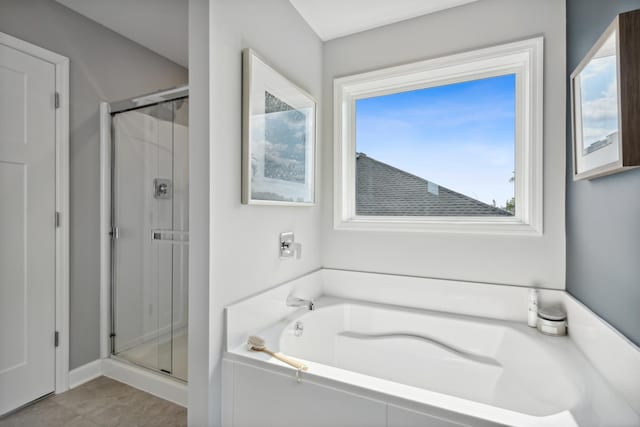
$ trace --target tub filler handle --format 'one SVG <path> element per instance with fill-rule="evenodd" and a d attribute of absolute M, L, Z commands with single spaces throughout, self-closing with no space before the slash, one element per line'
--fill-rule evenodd
<path fill-rule="evenodd" d="M 490 357 L 476 354 L 460 349 L 456 348 L 441 341 L 424 335 L 409 333 L 392 333 L 370 334 L 348 331 L 344 331 L 337 335 L 355 339 L 370 340 L 400 338 L 406 338 L 424 341 L 437 346 L 448 352 L 456 355 L 462 358 L 478 363 L 499 367 L 503 366 L 498 361 Z"/>

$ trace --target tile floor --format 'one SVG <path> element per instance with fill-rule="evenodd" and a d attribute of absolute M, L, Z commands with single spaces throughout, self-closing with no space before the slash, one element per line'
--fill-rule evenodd
<path fill-rule="evenodd" d="M 0 419 L 0 427 L 126 427 L 187 426 L 187 412 L 185 408 L 105 377 L 100 377 L 60 395 L 54 395 Z"/>

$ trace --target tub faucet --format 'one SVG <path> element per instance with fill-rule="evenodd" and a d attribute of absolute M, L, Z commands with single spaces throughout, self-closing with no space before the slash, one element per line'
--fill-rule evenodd
<path fill-rule="evenodd" d="M 313 301 L 312 300 L 304 299 L 296 297 L 289 295 L 286 301 L 286 305 L 290 307 L 300 307 L 305 306 L 311 311 L 315 309 L 315 305 Z"/>

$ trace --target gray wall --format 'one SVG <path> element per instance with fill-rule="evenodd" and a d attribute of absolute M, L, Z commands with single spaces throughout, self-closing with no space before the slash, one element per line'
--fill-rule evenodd
<path fill-rule="evenodd" d="M 567 240 L 567 290 L 638 345 L 640 345 L 640 170 L 634 170 L 589 181 L 572 182 L 571 143 L 571 129 L 568 125 L 567 146 L 567 183 L 566 218 Z M 567 0 L 567 74 L 571 73 L 603 31 L 618 13 L 640 8 L 640 0 L 621 0 L 613 1 L 591 0 Z M 569 106 L 568 102 L 567 123 L 570 123 Z"/>
<path fill-rule="evenodd" d="M 99 358 L 99 126 L 98 107 L 100 101 L 113 101 L 185 83 L 188 77 L 186 69 L 78 14 L 51 0 L 0 0 L 0 31 L 68 57 L 70 61 L 70 206 L 70 369 Z"/>
<path fill-rule="evenodd" d="M 564 189 L 565 139 L 565 9 L 563 0 L 485 0 L 326 42 L 324 50 L 324 89 L 323 192 L 323 266 L 327 267 L 464 280 L 564 289 L 565 271 Z M 419 60 L 540 36 L 545 36 L 544 62 L 544 235 L 539 237 L 432 233 L 341 231 L 333 230 L 333 144 L 333 78 Z"/>

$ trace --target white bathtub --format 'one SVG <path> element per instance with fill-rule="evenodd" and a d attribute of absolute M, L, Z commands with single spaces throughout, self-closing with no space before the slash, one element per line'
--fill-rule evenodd
<path fill-rule="evenodd" d="M 463 408 L 468 415 L 508 425 L 537 426 L 634 426 L 640 423 L 628 406 L 618 398 L 567 337 L 548 337 L 525 325 L 517 323 L 329 298 L 320 298 L 314 311 L 300 310 L 293 315 L 259 332 L 270 348 L 306 362 L 310 368 L 303 378 L 320 376 L 411 401 L 457 411 Z M 236 351 L 252 358 L 266 359 L 275 364 L 282 363 L 261 353 L 249 352 L 242 346 Z M 296 332 L 296 325 L 303 328 L 302 333 Z"/>
<path fill-rule="evenodd" d="M 586 382 L 590 380 L 584 375 L 589 369 L 568 339 L 546 337 L 523 325 L 441 313 L 402 309 L 385 306 L 350 302 L 336 302 L 323 307 L 322 301 L 317 311 L 305 313 L 289 322 L 280 332 L 279 351 L 301 359 L 374 377 L 417 388 L 409 393 L 418 398 L 422 390 L 440 393 L 538 417 L 550 416 L 571 409 L 584 400 L 582 391 L 588 388 Z M 295 334 L 295 324 L 301 325 L 304 329 L 300 337 Z"/>
<path fill-rule="evenodd" d="M 619 394 L 614 391 L 586 359 L 570 338 L 546 336 L 520 322 L 492 319 L 323 296 L 316 300 L 316 311 L 300 309 L 251 332 L 264 338 L 269 348 L 305 362 L 310 369 L 302 375 L 302 384 L 295 384 L 295 370 L 263 353 L 248 351 L 243 343 L 227 350 L 225 358 L 227 365 L 227 401 L 234 400 L 225 425 L 242 426 L 262 425 L 289 426 L 448 426 L 640 426 L 640 417 Z M 255 304 L 249 304 L 231 316 L 231 323 L 251 312 L 259 319 Z M 284 300 L 278 292 L 259 301 L 280 302 Z"/>

